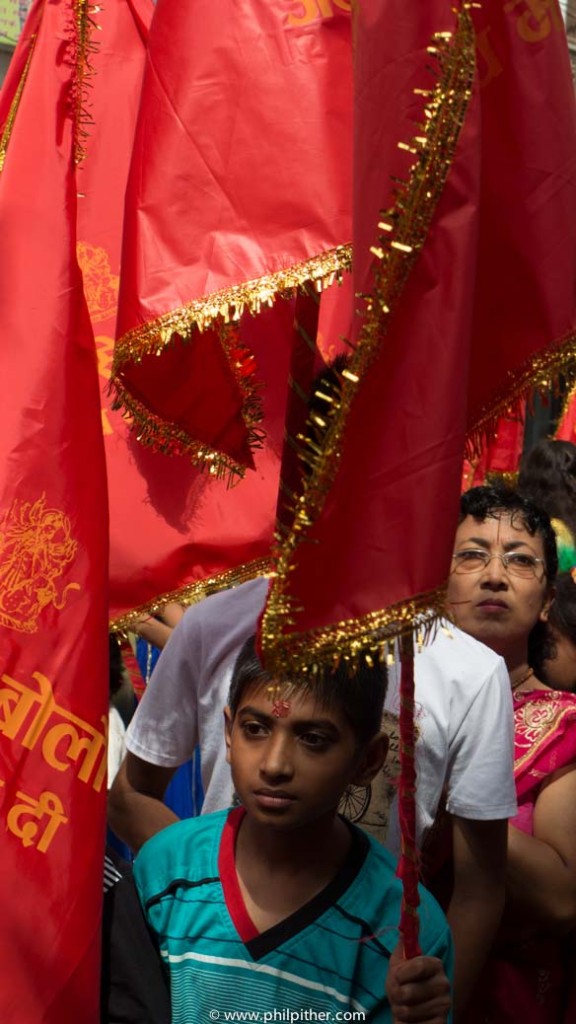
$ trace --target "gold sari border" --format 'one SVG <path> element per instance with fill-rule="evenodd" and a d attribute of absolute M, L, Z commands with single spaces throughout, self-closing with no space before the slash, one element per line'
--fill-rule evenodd
<path fill-rule="evenodd" d="M 258 577 L 271 577 L 273 573 L 270 557 L 254 560 L 234 569 L 224 571 L 183 586 L 159 596 L 121 616 L 116 617 L 109 622 L 109 631 L 125 636 L 134 629 L 137 620 L 146 615 L 152 616 L 160 612 L 167 603 L 174 602 L 189 606 L 197 603 L 209 596 L 224 590 L 233 588 Z"/>
<path fill-rule="evenodd" d="M 6 156 L 16 117 L 29 71 L 37 38 L 36 34 L 31 37 L 29 52 L 17 86 L 3 130 L 0 136 L 0 174 L 5 166 Z"/>
<path fill-rule="evenodd" d="M 293 601 L 287 590 L 299 546 L 320 514 L 337 473 L 348 415 L 362 378 L 383 346 L 392 313 L 425 241 L 448 175 L 471 98 L 475 71 L 475 36 L 467 2 L 457 17 L 455 32 L 436 32 L 427 53 L 437 60 L 436 82 L 430 90 L 415 90 L 424 100 L 423 118 L 410 142 L 398 145 L 414 157 L 406 182 L 397 182 L 394 207 L 380 212 L 378 243 L 371 250 L 376 259 L 373 292 L 365 297 L 365 317 L 357 345 L 351 348 L 351 358 L 335 383 L 323 383 L 316 396 L 330 408 L 323 418 L 314 413 L 310 416 L 306 436 L 300 436 L 302 457 L 311 471 L 295 504 L 292 529 L 276 534 L 276 576 L 263 617 L 262 646 L 267 668 L 274 674 L 284 673 L 286 664 L 296 663 L 303 668 L 307 660 L 351 655 L 357 643 L 367 644 L 369 630 L 388 630 L 396 622 L 401 633 L 404 620 L 421 613 L 421 604 L 416 598 L 392 610 L 390 618 L 384 610 L 358 624 L 358 635 L 353 622 L 332 632 L 329 626 L 314 635 L 314 651 L 289 631 L 293 621 Z"/>
<path fill-rule="evenodd" d="M 550 696 L 538 696 L 538 702 L 536 707 L 537 715 L 536 721 L 529 721 L 530 715 L 536 709 L 528 702 L 514 709 L 516 724 L 515 730 L 518 742 L 520 738 L 527 737 L 525 741 L 528 747 L 514 762 L 514 772 L 516 777 L 531 761 L 535 760 L 541 749 L 549 743 L 550 737 L 566 719 L 575 719 L 575 709 L 573 705 L 564 705 L 555 696 L 554 691 L 548 691 Z M 546 690 L 539 693 L 546 694 Z"/>

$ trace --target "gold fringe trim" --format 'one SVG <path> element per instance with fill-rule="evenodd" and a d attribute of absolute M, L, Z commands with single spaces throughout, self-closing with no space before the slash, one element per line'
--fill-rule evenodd
<path fill-rule="evenodd" d="M 176 333 L 184 340 L 190 339 L 194 327 L 202 331 L 220 320 L 226 323 L 239 321 L 244 312 L 258 314 L 264 306 L 272 306 L 277 297 L 286 295 L 311 281 L 319 292 L 341 278 L 343 273 L 351 269 L 352 257 L 352 245 L 340 246 L 320 255 L 277 272 L 224 289 L 186 304 L 129 331 L 116 342 L 112 374 L 114 384 L 125 363 L 140 362 L 144 355 L 154 354 L 159 356 Z"/>
<path fill-rule="evenodd" d="M 93 37 L 93 32 L 101 29 L 94 19 L 94 15 L 100 13 L 102 8 L 85 0 L 75 0 L 74 5 L 75 35 L 74 77 L 72 95 L 74 131 L 74 161 L 77 166 L 86 158 L 86 142 L 94 122 L 90 111 L 89 92 L 95 72 L 91 60 L 99 48 Z"/>
<path fill-rule="evenodd" d="M 337 473 L 347 419 L 361 380 L 383 344 L 392 312 L 423 246 L 446 181 L 472 93 L 475 69 L 475 37 L 468 3 L 463 4 L 454 32 L 437 32 L 427 52 L 438 61 L 439 77 L 434 89 L 417 91 L 425 100 L 423 120 L 410 144 L 400 143 L 398 147 L 415 156 L 406 183 L 398 182 L 393 209 L 380 212 L 378 244 L 371 249 L 376 258 L 373 294 L 365 296 L 366 308 L 363 328 L 346 369 L 338 375 L 338 383 L 322 385 L 316 396 L 330 407 L 324 418 L 312 413 L 307 437 L 297 438 L 303 443 L 302 456 L 311 471 L 295 507 L 293 528 L 283 537 L 279 530 L 276 537 L 276 576 L 263 618 L 262 645 L 268 669 L 276 675 L 305 670 L 305 661 L 312 663 L 339 655 L 347 657 L 361 645 L 370 645 L 370 631 L 402 631 L 402 623 L 413 623 L 415 615 L 425 614 L 424 604 L 434 599 L 434 594 L 401 603 L 391 610 L 384 610 L 360 620 L 325 628 L 301 638 L 289 631 L 294 615 L 293 598 L 288 594 L 290 576 L 299 546 L 318 517 Z"/>
<path fill-rule="evenodd" d="M 188 433 L 177 425 L 151 412 L 145 404 L 133 396 L 123 381 L 117 379 L 115 387 L 117 397 L 113 405 L 115 409 L 124 407 L 124 416 L 131 419 L 130 426 L 137 431 L 137 441 L 167 455 L 189 455 L 197 467 L 218 479 L 223 479 L 230 488 L 245 475 L 246 467 L 229 456 L 205 443 L 192 439 Z M 262 447 L 266 432 L 260 426 L 263 416 L 259 385 L 255 376 L 256 362 L 250 350 L 239 341 L 234 324 L 219 324 L 218 329 L 219 338 L 243 399 L 242 413 L 248 436 L 248 444 L 252 451 Z"/>
<path fill-rule="evenodd" d="M 269 618 L 265 615 L 262 630 L 263 650 L 273 650 L 274 667 L 270 668 L 266 659 L 267 666 L 277 678 L 316 675 L 325 668 L 334 669 L 342 662 L 349 664 L 354 672 L 360 660 L 390 665 L 394 662 L 393 640 L 398 637 L 416 634 L 417 647 L 423 646 L 442 621 L 447 619 L 445 588 L 443 587 L 357 618 L 338 622 L 329 626 L 309 630 L 303 633 L 289 633 L 276 637 L 267 633 Z"/>
<path fill-rule="evenodd" d="M 270 578 L 273 572 L 270 558 L 260 558 L 234 569 L 228 570 L 184 586 L 176 590 L 164 594 L 109 622 L 109 631 L 126 636 L 134 627 L 138 619 L 146 615 L 156 615 L 167 603 L 174 602 L 189 606 L 194 604 L 215 593 L 238 586 L 250 580 L 260 577 Z"/>
<path fill-rule="evenodd" d="M 116 381 L 115 387 L 117 398 L 113 405 L 114 409 L 123 408 L 123 417 L 134 431 L 139 442 L 166 455 L 188 455 L 198 469 L 207 471 L 216 479 L 225 480 L 228 487 L 243 478 L 246 467 L 202 442 L 191 439 L 184 430 L 149 411 L 147 407 Z"/>
<path fill-rule="evenodd" d="M 226 289 L 190 303 L 128 332 L 116 343 L 113 364 L 111 385 L 116 394 L 115 408 L 123 407 L 134 421 L 139 441 L 164 453 L 187 455 L 199 469 L 208 469 L 211 474 L 232 484 L 244 475 L 245 467 L 227 455 L 192 437 L 184 430 L 168 420 L 154 413 L 140 400 L 133 395 L 123 373 L 126 364 L 140 362 L 145 355 L 160 355 L 176 333 L 185 342 L 191 338 L 193 331 L 217 325 L 224 350 L 243 397 L 242 415 L 247 429 L 250 449 L 262 447 L 264 433 L 260 426 L 263 416 L 258 385 L 255 378 L 255 363 L 252 353 L 231 334 L 243 313 L 258 314 L 264 305 L 272 306 L 278 296 L 285 297 L 296 288 L 304 288 L 311 283 L 318 293 L 338 279 L 351 267 L 352 246 L 345 245 L 276 273 Z"/>
<path fill-rule="evenodd" d="M 508 372 L 500 392 L 482 411 L 468 436 L 466 455 L 471 460 L 478 457 L 483 445 L 494 436 L 499 418 L 503 416 L 512 416 L 517 413 L 519 404 L 528 397 L 531 390 L 535 389 L 544 396 L 557 385 L 559 376 L 563 376 L 571 383 L 576 381 L 576 333 L 570 332 L 544 351 L 534 354 L 518 369 Z"/>
<path fill-rule="evenodd" d="M 516 488 L 518 480 L 519 472 L 517 471 L 488 471 L 486 474 L 486 485 L 491 486 L 502 484 L 511 488 Z"/>
<path fill-rule="evenodd" d="M 0 139 L 0 173 L 2 172 L 5 163 L 7 151 L 24 88 L 28 75 L 37 37 L 36 33 L 31 37 L 30 44 L 30 50 L 13 98 L 7 118 Z"/>

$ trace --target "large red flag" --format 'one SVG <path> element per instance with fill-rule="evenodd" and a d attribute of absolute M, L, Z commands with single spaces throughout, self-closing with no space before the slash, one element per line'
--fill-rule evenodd
<path fill-rule="evenodd" d="M 349 366 L 330 392 L 322 425 L 309 445 L 310 478 L 296 506 L 292 530 L 279 536 L 277 566 L 261 627 L 261 643 L 268 668 L 283 675 L 331 664 L 341 657 L 383 657 L 386 636 L 404 631 L 411 639 L 415 626 L 442 609 L 441 584 L 447 573 L 456 520 L 465 436 L 478 441 L 531 384 L 574 364 L 576 261 L 576 118 L 566 41 L 555 0 L 537 9 L 489 0 L 480 5 L 433 0 L 425 5 L 408 5 L 401 0 L 367 0 L 356 8 L 355 192 L 355 282 L 366 300 Z M 407 954 L 416 953 L 414 835 L 413 778 L 413 661 L 409 644 L 403 650 L 403 707 L 401 727 L 405 785 L 400 800 L 406 855 L 403 864 L 407 901 L 402 926 Z M 430 79 L 429 64 L 437 63 L 437 82 Z M 481 53 L 480 74 L 475 69 L 475 48 Z M 498 53 L 486 73 L 484 63 Z"/>
<path fill-rule="evenodd" d="M 201 473 L 186 457 L 164 454 L 141 445 L 131 425 L 114 406 L 109 390 L 118 290 L 124 197 L 145 60 L 148 29 L 153 9 L 151 0 L 113 0 L 99 15 L 98 51 L 93 55 L 90 94 L 91 127 L 89 155 L 79 174 L 82 197 L 78 205 L 78 253 L 97 346 L 110 505 L 110 613 L 114 626 L 126 628 L 142 609 L 158 606 L 171 596 L 187 600 L 267 570 L 272 537 L 284 419 L 284 397 L 289 351 L 269 346 L 270 335 L 291 339 L 292 305 L 283 302 L 271 310 L 267 308 L 254 326 L 254 337 L 260 347 L 259 374 L 264 384 L 263 408 L 266 437 L 262 450 L 255 453 L 255 470 L 233 491 L 227 491 L 225 483 Z"/>
<path fill-rule="evenodd" d="M 3 392 L 0 491 L 1 546 L 0 627 L 1 686 L 0 707 L 0 798 L 4 832 L 0 892 L 4 933 L 0 991 L 0 1018 L 4 1024 L 62 1024 L 69 1021 L 97 1024 L 99 987 L 100 916 L 103 863 L 108 682 L 107 605 L 107 517 L 106 484 L 95 349 L 76 258 L 77 161 L 81 158 L 85 137 L 91 27 L 88 5 L 80 0 L 36 1 L 0 98 L 0 231 L 2 236 L 0 286 Z"/>
<path fill-rule="evenodd" d="M 276 4 L 259 4 L 249 0 L 197 0 L 184 6 L 174 0 L 159 0 L 151 31 L 148 61 L 127 194 L 115 371 L 115 383 L 121 399 L 137 420 L 140 437 L 171 451 L 188 452 L 198 464 L 207 464 L 217 473 L 252 465 L 251 442 L 258 438 L 259 351 L 248 310 L 255 315 L 278 297 L 309 281 L 328 282 L 350 264 L 351 133 L 351 0 L 283 0 Z M 242 344 L 225 322 L 242 318 Z M 283 343 L 272 331 L 265 340 L 269 349 Z"/>
<path fill-rule="evenodd" d="M 533 383 L 544 383 L 554 370 L 573 367 L 576 308 L 576 116 L 566 38 L 556 3 L 549 3 L 537 19 L 524 5 L 485 0 L 478 10 L 465 3 L 458 14 L 447 0 L 436 0 L 423 7 L 386 0 L 369 0 L 359 6 L 357 18 L 355 272 L 358 290 L 370 295 L 340 399 L 336 396 L 307 490 L 297 510 L 293 532 L 280 546 L 279 567 L 264 620 L 263 643 L 272 665 L 295 667 L 358 648 L 379 628 L 412 620 L 417 610 L 429 607 L 447 572 L 457 510 L 465 439 L 485 429 Z M 439 57 L 441 66 L 436 86 L 426 66 Z"/>

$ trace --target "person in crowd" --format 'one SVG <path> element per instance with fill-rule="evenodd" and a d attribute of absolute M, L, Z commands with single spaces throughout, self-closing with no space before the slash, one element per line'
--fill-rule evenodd
<path fill-rule="evenodd" d="M 449 841 L 454 869 L 451 897 L 446 906 L 456 945 L 455 1002 L 460 1016 L 498 928 L 504 902 L 507 820 L 516 810 L 513 776 L 513 727 L 508 675 L 501 659 L 453 626 L 449 631 L 439 630 L 433 643 L 424 647 L 415 662 L 419 733 L 417 810 L 419 839 L 434 820 L 444 790 L 453 833 Z M 188 610 L 170 638 L 126 735 L 128 752 L 109 797 L 112 828 L 134 849 L 177 818 L 162 802 L 163 791 L 177 766 L 189 758 L 197 742 L 200 746 L 206 795 L 203 811 L 226 809 L 232 801 L 233 787 L 220 730 L 233 666 L 244 641 L 253 633 L 266 598 L 268 581 L 261 577 L 208 598 Z M 397 855 L 400 840 L 388 844 Z M 370 830 L 383 840 L 382 830 Z"/>
<path fill-rule="evenodd" d="M 554 597 L 546 617 L 546 634 L 539 632 L 531 639 L 529 647 L 529 662 L 537 677 L 554 690 L 576 692 L 576 571 L 559 574 L 556 580 Z"/>
<path fill-rule="evenodd" d="M 527 453 L 522 461 L 518 481 L 518 490 L 546 511 L 550 517 L 556 535 L 560 572 L 568 571 L 576 565 L 576 446 L 568 441 L 543 439 L 539 442 Z"/>
<path fill-rule="evenodd" d="M 170 1024 L 171 1014 L 169 991 L 160 958 L 146 923 L 132 876 L 132 867 L 112 847 L 107 847 L 104 862 L 104 887 L 102 923 L 101 1024 Z"/>
<path fill-rule="evenodd" d="M 121 650 L 117 639 L 114 634 L 109 633 L 109 716 L 107 758 L 107 771 L 108 787 L 110 788 L 125 755 L 125 737 L 126 727 L 118 708 L 114 705 L 114 700 L 122 688 L 124 679 L 124 671 Z"/>
<path fill-rule="evenodd" d="M 276 682 L 262 667 L 255 654 L 253 637 L 243 646 L 235 666 L 225 718 L 226 752 L 240 806 L 182 822 L 161 831 L 144 845 L 135 861 L 134 875 L 140 898 L 170 979 L 173 1024 L 198 1022 L 248 1010 L 266 1020 L 287 1006 L 330 1017 L 350 1010 L 376 1022 L 407 1021 L 446 1022 L 449 1012 L 452 945 L 447 921 L 432 897 L 422 889 L 420 911 L 422 956 L 402 963 L 396 948 L 402 896 L 393 858 L 374 840 L 337 814 L 342 793 L 349 784 L 366 785 L 379 769 L 386 753 L 385 736 L 379 731 L 386 684 L 385 668 L 364 663 L 352 674 L 345 662 L 332 671 L 294 683 Z"/>
<path fill-rule="evenodd" d="M 504 903 L 507 820 L 516 810 L 513 776 L 513 727 L 508 675 L 503 660 L 458 629 L 440 630 L 432 644 L 426 646 L 416 660 L 416 694 L 420 739 L 418 744 L 419 776 L 416 805 L 419 840 L 434 822 L 444 792 L 450 821 L 453 880 L 447 911 L 456 944 L 455 1017 L 463 1019 L 465 1004 L 483 964 L 499 924 Z M 232 783 L 219 728 L 234 662 L 245 639 L 254 632 L 267 595 L 268 581 L 260 577 L 208 598 L 189 609 L 172 633 L 126 736 L 127 754 L 110 795 L 110 820 L 115 831 L 136 851 L 147 838 L 177 819 L 162 803 L 163 793 L 177 766 L 187 760 L 199 743 L 205 796 L 204 812 L 228 807 L 232 798 Z M 387 837 L 383 823 L 386 813 L 377 797 L 382 790 L 382 771 L 371 787 L 359 787 L 374 796 L 361 823 L 398 854 L 399 837 Z"/>
<path fill-rule="evenodd" d="M 515 779 L 519 810 L 509 825 L 506 885 L 506 909 L 503 923 L 467 1020 L 489 1024 L 511 1024 L 521 1019 L 526 1024 L 551 1024 L 562 1019 L 565 990 L 563 938 L 576 924 L 576 697 L 554 691 L 539 678 L 529 660 L 529 643 L 545 637 L 545 622 L 553 599 L 557 562 L 555 536 L 547 514 L 530 500 L 504 488 L 477 487 L 463 495 L 447 597 L 457 625 L 505 658 L 510 677 L 515 719 Z"/>

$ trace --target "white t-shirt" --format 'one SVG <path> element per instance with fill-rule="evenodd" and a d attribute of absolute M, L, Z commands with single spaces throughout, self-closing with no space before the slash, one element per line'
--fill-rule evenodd
<path fill-rule="evenodd" d="M 447 788 L 447 810 L 463 817 L 489 820 L 509 817 L 517 813 L 513 775 L 513 721 L 510 685 L 503 660 L 479 642 L 449 625 L 449 636 L 439 628 L 434 640 L 415 656 L 415 680 L 419 737 L 417 745 L 417 815 L 419 836 L 433 821 L 443 789 Z M 223 718 L 234 663 L 245 640 L 254 633 L 266 599 L 269 580 L 259 578 L 210 597 L 188 609 L 164 649 L 126 735 L 126 748 L 142 759 L 160 766 L 176 767 L 188 760 L 199 743 L 205 797 L 203 813 L 228 807 L 232 799 L 232 786 L 229 767 L 226 763 Z M 344 811 L 397 852 L 395 830 L 387 830 L 389 803 L 382 800 L 388 777 L 384 771 L 366 793 L 353 794 Z M 399 709 L 399 663 L 388 670 L 387 718 Z"/>
<path fill-rule="evenodd" d="M 225 750 L 223 710 L 227 701 L 233 667 L 244 642 L 256 632 L 257 621 L 266 599 L 269 580 L 261 577 L 209 597 L 189 608 L 174 630 L 159 659 L 126 735 L 126 747 L 131 753 L 155 765 L 177 767 L 190 758 L 196 746 L 200 745 L 201 767 L 205 796 L 202 813 L 228 808 L 232 799 L 232 783 Z"/>
<path fill-rule="evenodd" d="M 418 842 L 433 823 L 443 792 L 448 813 L 468 819 L 492 820 L 509 818 L 517 812 L 513 771 L 514 751 L 514 727 L 512 697 L 508 673 L 503 659 L 483 644 L 448 623 L 437 629 L 434 639 L 415 653 L 415 711 L 417 730 L 416 757 L 417 778 L 416 809 Z M 358 821 L 397 854 L 401 851 L 396 796 L 389 805 L 388 799 L 395 790 L 389 786 L 391 772 L 386 768 L 373 784 L 366 808 Z M 389 681 L 386 702 L 388 731 L 392 733 L 392 760 L 398 749 L 397 732 L 391 724 L 399 714 L 400 663 L 396 661 L 388 671 Z"/>
<path fill-rule="evenodd" d="M 118 709 L 110 705 L 109 712 L 108 743 L 107 750 L 107 782 L 108 788 L 110 788 L 125 755 L 125 742 L 126 728 Z"/>

